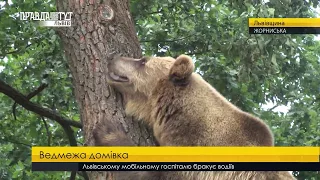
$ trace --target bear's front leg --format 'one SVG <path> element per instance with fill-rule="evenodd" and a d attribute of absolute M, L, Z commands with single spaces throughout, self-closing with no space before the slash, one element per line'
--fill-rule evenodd
<path fill-rule="evenodd" d="M 95 145 L 98 146 L 136 146 L 133 142 L 131 138 L 127 136 L 123 128 L 119 128 L 114 122 L 109 122 L 107 123 L 104 122 L 97 124 L 93 131 L 93 137 L 95 141 Z M 113 172 L 113 179 L 118 180 L 163 180 L 162 174 L 161 172 L 143 171 L 145 172 L 131 171 L 121 171 L 117 172 Z"/>
<path fill-rule="evenodd" d="M 121 128 L 114 123 L 116 122 L 108 121 L 108 123 L 104 122 L 97 124 L 93 131 L 93 137 L 95 141 L 95 145 L 98 146 L 136 146 L 133 142 L 131 138 L 126 135 L 123 128 Z"/>

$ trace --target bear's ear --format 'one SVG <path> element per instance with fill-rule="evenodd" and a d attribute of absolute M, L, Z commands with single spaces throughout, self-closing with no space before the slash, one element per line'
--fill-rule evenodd
<path fill-rule="evenodd" d="M 189 79 L 195 68 L 193 63 L 191 57 L 190 57 L 186 55 L 179 55 L 170 70 L 169 75 L 169 80 L 173 82 L 176 85 L 183 86 L 188 84 L 189 83 Z"/>

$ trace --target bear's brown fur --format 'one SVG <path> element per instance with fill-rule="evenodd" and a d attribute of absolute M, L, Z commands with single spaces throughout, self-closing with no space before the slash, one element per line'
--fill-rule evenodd
<path fill-rule="evenodd" d="M 267 125 L 259 119 L 241 110 L 229 102 L 198 74 L 194 73 L 194 65 L 190 57 L 185 55 L 181 55 L 176 59 L 169 57 L 156 57 L 137 59 L 121 57 L 115 58 L 108 66 L 109 75 L 107 79 L 109 84 L 114 87 L 124 95 L 126 100 L 126 113 L 146 122 L 153 128 L 154 135 L 160 146 L 273 146 L 273 136 Z M 216 172 L 204 171 L 202 172 L 147 172 L 131 174 L 130 179 L 159 179 L 167 180 L 171 179 L 178 180 L 208 179 L 218 180 L 237 179 L 246 180 L 250 179 L 265 180 L 277 180 L 296 179 L 288 172 L 259 172 L 255 171 L 241 172 Z M 100 124 L 94 131 L 94 136 L 97 145 L 117 145 L 122 142 L 126 145 L 134 145 L 122 130 L 107 129 L 107 125 Z"/>

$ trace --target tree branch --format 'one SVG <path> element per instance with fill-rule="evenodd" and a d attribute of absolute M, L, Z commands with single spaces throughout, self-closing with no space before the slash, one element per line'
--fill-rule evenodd
<path fill-rule="evenodd" d="M 272 111 L 280 105 L 277 104 L 275 105 L 271 108 L 268 109 L 268 111 Z"/>
<path fill-rule="evenodd" d="M 11 98 L 26 109 L 35 113 L 41 116 L 43 116 L 55 121 L 64 126 L 68 125 L 69 126 L 77 127 L 78 128 L 82 128 L 82 124 L 78 122 L 69 119 L 62 116 L 47 108 L 44 108 L 32 102 L 25 96 L 4 82 L 5 81 L 0 80 L 0 92 L 10 97 Z"/>
<path fill-rule="evenodd" d="M 41 117 L 42 121 L 44 124 L 47 134 L 48 137 L 47 142 L 48 140 L 48 146 L 51 146 L 51 134 L 49 130 L 48 124 L 47 123 L 43 117 Z"/>
<path fill-rule="evenodd" d="M 27 97 L 29 100 L 42 91 L 47 87 L 49 86 L 46 84 L 41 84 L 36 90 L 28 94 Z M 12 112 L 15 120 L 17 120 L 16 115 L 16 108 L 17 102 L 14 102 L 13 106 L 12 107 Z"/>
<path fill-rule="evenodd" d="M 25 96 L 4 82 L 4 81 L 0 80 L 0 92 L 1 92 L 6 95 L 13 99 L 13 100 L 28 110 L 33 112 L 41 116 L 47 117 L 48 118 L 54 120 L 61 125 L 65 132 L 69 140 L 70 146 L 77 146 L 77 142 L 75 136 L 74 137 L 74 132 L 71 126 L 82 128 L 82 127 L 81 123 L 67 119 L 49 109 L 45 108 L 42 107 L 34 103 L 29 101 L 28 97 Z M 36 94 L 34 93 L 29 93 L 32 94 Z"/>
<path fill-rule="evenodd" d="M 81 123 L 65 118 L 49 109 L 45 108 L 42 107 L 36 104 L 29 101 L 29 99 L 30 99 L 39 93 L 48 86 L 47 84 L 43 84 L 34 91 L 28 94 L 27 97 L 22 94 L 4 82 L 4 81 L 0 80 L 0 92 L 1 92 L 6 95 L 13 99 L 16 102 L 13 106 L 13 113 L 15 118 L 16 118 L 15 113 L 15 107 L 17 102 L 19 104 L 28 110 L 33 112 L 39 115 L 44 116 L 42 117 L 41 117 L 46 129 L 48 136 L 48 146 L 50 146 L 51 135 L 47 124 L 43 117 L 45 117 L 49 118 L 53 120 L 54 120 L 61 125 L 65 132 L 69 140 L 70 147 L 71 146 L 77 146 L 77 142 L 74 133 L 73 129 L 69 126 L 79 127 L 77 128 L 82 128 L 82 127 Z M 74 180 L 76 176 L 76 171 L 72 171 L 71 173 L 70 180 Z M 84 178 L 87 179 L 86 176 L 87 177 L 85 173 L 84 174 Z"/>
<path fill-rule="evenodd" d="M 82 128 L 82 127 L 81 123 L 65 118 L 49 109 L 45 108 L 42 107 L 34 103 L 29 101 L 30 98 L 34 96 L 40 92 L 44 89 L 46 85 L 41 86 L 35 91 L 29 94 L 27 97 L 22 94 L 4 82 L 4 81 L 0 80 L 0 92 L 1 92 L 6 95 L 13 99 L 14 101 L 24 107 L 24 108 L 37 114 L 51 119 L 54 120 L 61 125 L 65 132 L 69 140 L 70 146 L 77 146 L 77 142 L 75 136 L 74 137 L 74 132 L 71 126 Z M 71 173 L 71 175 L 70 179 L 75 179 L 76 171 L 75 171 Z M 47 130 L 49 133 L 48 129 Z"/>
<path fill-rule="evenodd" d="M 29 99 L 33 98 L 34 96 L 38 94 L 42 91 L 47 87 L 48 87 L 48 84 L 41 84 L 36 90 L 28 94 L 27 97 Z"/>
<path fill-rule="evenodd" d="M 75 180 L 76 178 L 77 171 L 72 171 L 69 179 L 71 180 Z"/>

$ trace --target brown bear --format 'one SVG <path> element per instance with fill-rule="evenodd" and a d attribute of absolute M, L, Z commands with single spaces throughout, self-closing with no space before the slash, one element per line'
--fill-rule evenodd
<path fill-rule="evenodd" d="M 123 94 L 126 104 L 125 110 L 127 114 L 133 116 L 146 122 L 152 127 L 155 137 L 160 146 L 273 146 L 273 136 L 267 125 L 259 119 L 241 110 L 229 102 L 197 73 L 194 73 L 194 65 L 191 58 L 185 55 L 181 55 L 175 59 L 171 57 L 146 57 L 139 59 L 120 57 L 115 58 L 108 65 L 108 84 L 116 89 Z M 191 180 L 203 179 L 206 180 L 223 180 L 236 179 L 247 180 L 251 179 L 264 180 L 290 180 L 295 179 L 290 173 L 285 171 L 281 172 L 267 171 L 269 172 L 255 171 L 224 171 L 218 172 L 208 171 L 196 172 L 192 171 L 188 172 L 176 172 L 131 172 L 124 179 L 130 179 Z M 93 133 L 97 145 L 103 146 L 126 145 L 134 145 L 122 130 L 114 125 L 101 123 L 95 129 Z"/>

